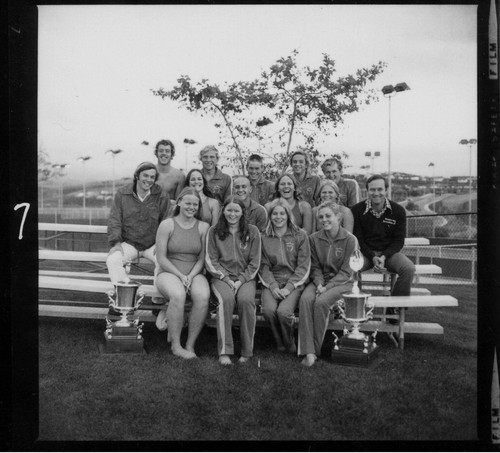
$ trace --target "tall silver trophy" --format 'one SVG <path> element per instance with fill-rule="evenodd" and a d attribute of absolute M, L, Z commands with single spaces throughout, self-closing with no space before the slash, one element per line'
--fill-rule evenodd
<path fill-rule="evenodd" d="M 350 330 L 345 325 L 343 335 L 340 339 L 334 332 L 333 334 L 335 338 L 332 354 L 332 360 L 337 363 L 341 364 L 357 366 L 369 366 L 378 353 L 378 349 L 376 343 L 377 330 L 370 336 L 362 333 L 360 329 L 362 324 L 370 320 L 375 306 L 368 301 L 371 294 L 365 293 L 360 290 L 358 284 L 358 272 L 362 269 L 364 260 L 363 256 L 357 248 L 350 257 L 349 265 L 354 272 L 354 284 L 351 292 L 342 294 L 343 298 L 337 303 L 341 318 L 350 326 Z"/>
<path fill-rule="evenodd" d="M 112 321 L 109 315 L 106 317 L 105 344 L 101 348 L 101 352 L 111 353 L 128 352 L 144 352 L 143 345 L 142 330 L 143 324 L 139 324 L 139 320 L 135 315 L 135 311 L 141 306 L 144 296 L 143 292 L 139 291 L 140 283 L 131 281 L 121 281 L 113 285 L 115 289 L 107 292 L 109 303 L 109 307 L 121 314 L 120 320 Z"/>

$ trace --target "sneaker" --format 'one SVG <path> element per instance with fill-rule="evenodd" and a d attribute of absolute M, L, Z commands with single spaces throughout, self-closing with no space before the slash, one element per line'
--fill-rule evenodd
<path fill-rule="evenodd" d="M 161 311 L 160 311 L 156 319 L 156 327 L 159 329 L 157 330 L 163 331 L 167 329 L 167 317 L 166 312 L 167 311 L 163 310 Z"/>

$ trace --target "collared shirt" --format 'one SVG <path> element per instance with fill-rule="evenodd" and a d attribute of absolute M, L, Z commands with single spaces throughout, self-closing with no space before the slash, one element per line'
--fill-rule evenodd
<path fill-rule="evenodd" d="M 273 196 L 275 192 L 275 184 L 271 181 L 267 180 L 261 175 L 254 186 L 252 183 L 252 191 L 250 194 L 250 198 L 263 206 L 268 202 L 271 201 Z"/>
<path fill-rule="evenodd" d="M 319 201 L 320 189 L 321 184 L 321 180 L 319 176 L 313 175 L 306 171 L 306 175 L 302 181 L 297 180 L 300 191 L 301 197 L 302 195 L 302 200 L 306 201 L 313 207 L 317 205 Z"/>
<path fill-rule="evenodd" d="M 137 196 L 141 202 L 145 202 L 143 201 L 151 194 L 151 190 L 147 190 L 149 191 L 143 196 L 145 197 L 141 197 L 137 191 L 136 194 Z"/>
<path fill-rule="evenodd" d="M 369 199 L 366 200 L 366 207 L 364 213 L 363 211 L 363 215 L 367 214 L 369 212 L 377 218 L 379 218 L 384 214 L 387 209 L 390 209 L 392 212 L 392 208 L 389 202 L 388 198 L 385 198 L 384 206 L 382 210 L 378 212 L 373 209 L 371 200 Z"/>
<path fill-rule="evenodd" d="M 351 208 L 354 218 L 354 226 L 353 233 L 357 237 L 360 249 L 364 256 L 371 261 L 376 252 L 380 252 L 388 259 L 403 248 L 406 234 L 406 211 L 402 206 L 392 201 L 386 199 L 386 205 L 384 210 L 376 215 L 371 205 L 370 200 L 365 200 L 355 205 Z"/>
<path fill-rule="evenodd" d="M 351 207 L 360 201 L 360 191 L 359 186 L 356 180 L 347 178 L 347 179 L 341 177 L 340 181 L 337 184 L 339 188 L 340 194 L 340 200 L 343 205 L 350 208 Z"/>
<path fill-rule="evenodd" d="M 214 176 L 209 180 L 207 184 L 211 191 L 213 195 L 219 202 L 222 206 L 227 197 L 231 194 L 232 186 L 232 181 L 231 177 L 227 174 L 223 173 L 217 166 Z M 206 172 L 202 168 L 201 172 L 206 176 Z"/>

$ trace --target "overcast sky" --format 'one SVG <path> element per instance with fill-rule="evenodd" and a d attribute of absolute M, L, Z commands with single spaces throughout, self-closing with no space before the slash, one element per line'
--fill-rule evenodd
<path fill-rule="evenodd" d="M 138 163 L 147 160 L 155 161 L 152 148 L 159 139 L 170 138 L 178 148 L 173 164 L 182 169 L 185 165 L 183 138 L 189 137 L 197 141 L 190 151 L 189 162 L 205 144 L 217 144 L 218 136 L 212 120 L 178 108 L 176 104 L 152 95 L 151 89 L 172 88 L 180 75 L 187 74 L 195 81 L 205 78 L 217 83 L 254 79 L 277 60 L 297 48 L 299 66 L 320 64 L 323 52 L 335 59 L 339 77 L 384 60 L 388 66 L 371 87 L 379 89 L 385 85 L 406 82 L 412 90 L 400 93 L 392 99 L 391 170 L 431 176 L 430 162 L 435 163 L 435 176 L 469 175 L 469 147 L 457 144 L 462 139 L 476 138 L 476 83 L 476 6 L 461 5 L 417 6 L 302 5 L 216 6 L 182 5 L 78 6 L 39 6 L 39 72 L 38 124 L 39 142 L 54 163 L 69 163 L 68 178 L 81 178 L 83 165 L 77 162 L 78 157 L 89 155 L 93 158 L 84 165 L 87 179 L 111 179 L 113 158 L 104 151 L 119 148 L 125 151 L 116 157 L 115 176 L 131 176 Z M 345 118 L 345 123 L 319 149 L 324 152 L 346 151 L 350 157 L 347 162 L 355 173 L 371 162 L 364 156 L 366 151 L 381 151 L 381 157 L 375 160 L 375 171 L 387 171 L 388 129 L 388 101 L 381 96 L 380 100 Z M 476 150 L 473 146 L 472 174 L 476 175 Z M 143 140 L 149 141 L 149 146 L 140 145 Z"/>

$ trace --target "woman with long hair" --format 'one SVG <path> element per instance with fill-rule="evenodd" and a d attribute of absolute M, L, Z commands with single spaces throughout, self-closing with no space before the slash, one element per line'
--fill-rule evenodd
<path fill-rule="evenodd" d="M 219 217 L 220 205 L 217 199 L 213 195 L 209 187 L 206 178 L 200 169 L 193 169 L 188 172 L 184 183 L 184 187 L 192 187 L 197 191 L 202 203 L 201 208 L 201 220 L 212 226 L 216 225 Z"/>
<path fill-rule="evenodd" d="M 206 269 L 212 276 L 211 284 L 212 290 L 218 301 L 217 314 L 217 328 L 219 361 L 223 366 L 232 364 L 230 356 L 234 354 L 234 347 L 232 333 L 232 323 L 234 308 L 236 304 L 240 324 L 241 352 L 239 362 L 243 363 L 248 361 L 253 355 L 253 343 L 256 320 L 255 292 L 256 288 L 255 278 L 260 267 L 261 255 L 261 243 L 259 230 L 256 226 L 248 224 L 245 220 L 245 207 L 243 203 L 238 197 L 230 196 L 224 202 L 222 213 L 216 226 L 210 227 L 207 234 L 206 257 Z"/>
<path fill-rule="evenodd" d="M 324 203 L 330 201 L 339 205 L 339 216 L 340 226 L 352 233 L 354 225 L 354 218 L 352 212 L 348 207 L 344 206 L 340 203 L 340 191 L 338 186 L 333 180 L 326 180 L 322 182 L 320 189 L 320 203 Z M 312 232 L 318 232 L 321 228 L 317 220 L 318 211 L 318 207 L 314 207 L 312 210 L 313 225 Z"/>
<path fill-rule="evenodd" d="M 320 354 L 324 338 L 327 328 L 330 311 L 341 297 L 343 293 L 351 291 L 354 282 L 353 271 L 350 267 L 349 263 L 351 255 L 358 246 L 355 236 L 340 226 L 338 215 L 340 206 L 331 202 L 321 204 L 318 208 L 318 220 L 322 227 L 320 231 L 310 235 L 309 239 L 311 251 L 311 281 L 302 293 L 299 303 L 299 340 L 298 355 L 305 355 L 301 363 L 306 366 L 312 366 Z"/>
<path fill-rule="evenodd" d="M 262 236 L 262 260 L 259 275 L 264 287 L 262 291 L 262 308 L 263 314 L 270 326 L 279 351 L 297 352 L 294 336 L 294 326 L 295 318 L 294 313 L 309 276 L 311 259 L 308 237 L 305 231 L 296 226 L 293 221 L 293 215 L 288 204 L 285 200 L 278 198 L 270 203 L 268 210 L 268 220 L 265 232 Z"/>
<path fill-rule="evenodd" d="M 308 235 L 312 233 L 312 210 L 311 206 L 308 202 L 301 199 L 300 192 L 297 181 L 293 175 L 289 173 L 283 173 L 277 180 L 275 184 L 275 190 L 274 199 L 280 198 L 285 200 L 288 204 L 293 214 L 294 219 L 297 226 L 305 230 Z M 270 204 L 270 202 L 265 205 L 266 210 Z"/>
<path fill-rule="evenodd" d="M 204 254 L 208 224 L 200 220 L 201 201 L 197 191 L 192 188 L 184 188 L 179 194 L 172 217 L 165 220 L 159 226 L 156 238 L 156 254 L 157 266 L 155 274 L 155 284 L 159 292 L 169 301 L 167 309 L 159 312 L 156 322 L 158 329 L 164 330 L 168 327 L 173 355 L 186 359 L 196 358 L 194 348 L 195 342 L 204 324 L 207 315 L 209 296 L 209 285 L 203 273 L 204 267 Z M 188 335 L 185 348 L 181 346 L 180 339 L 181 332 L 184 322 L 185 303 L 187 294 L 191 296 L 192 306 L 189 316 Z"/>

